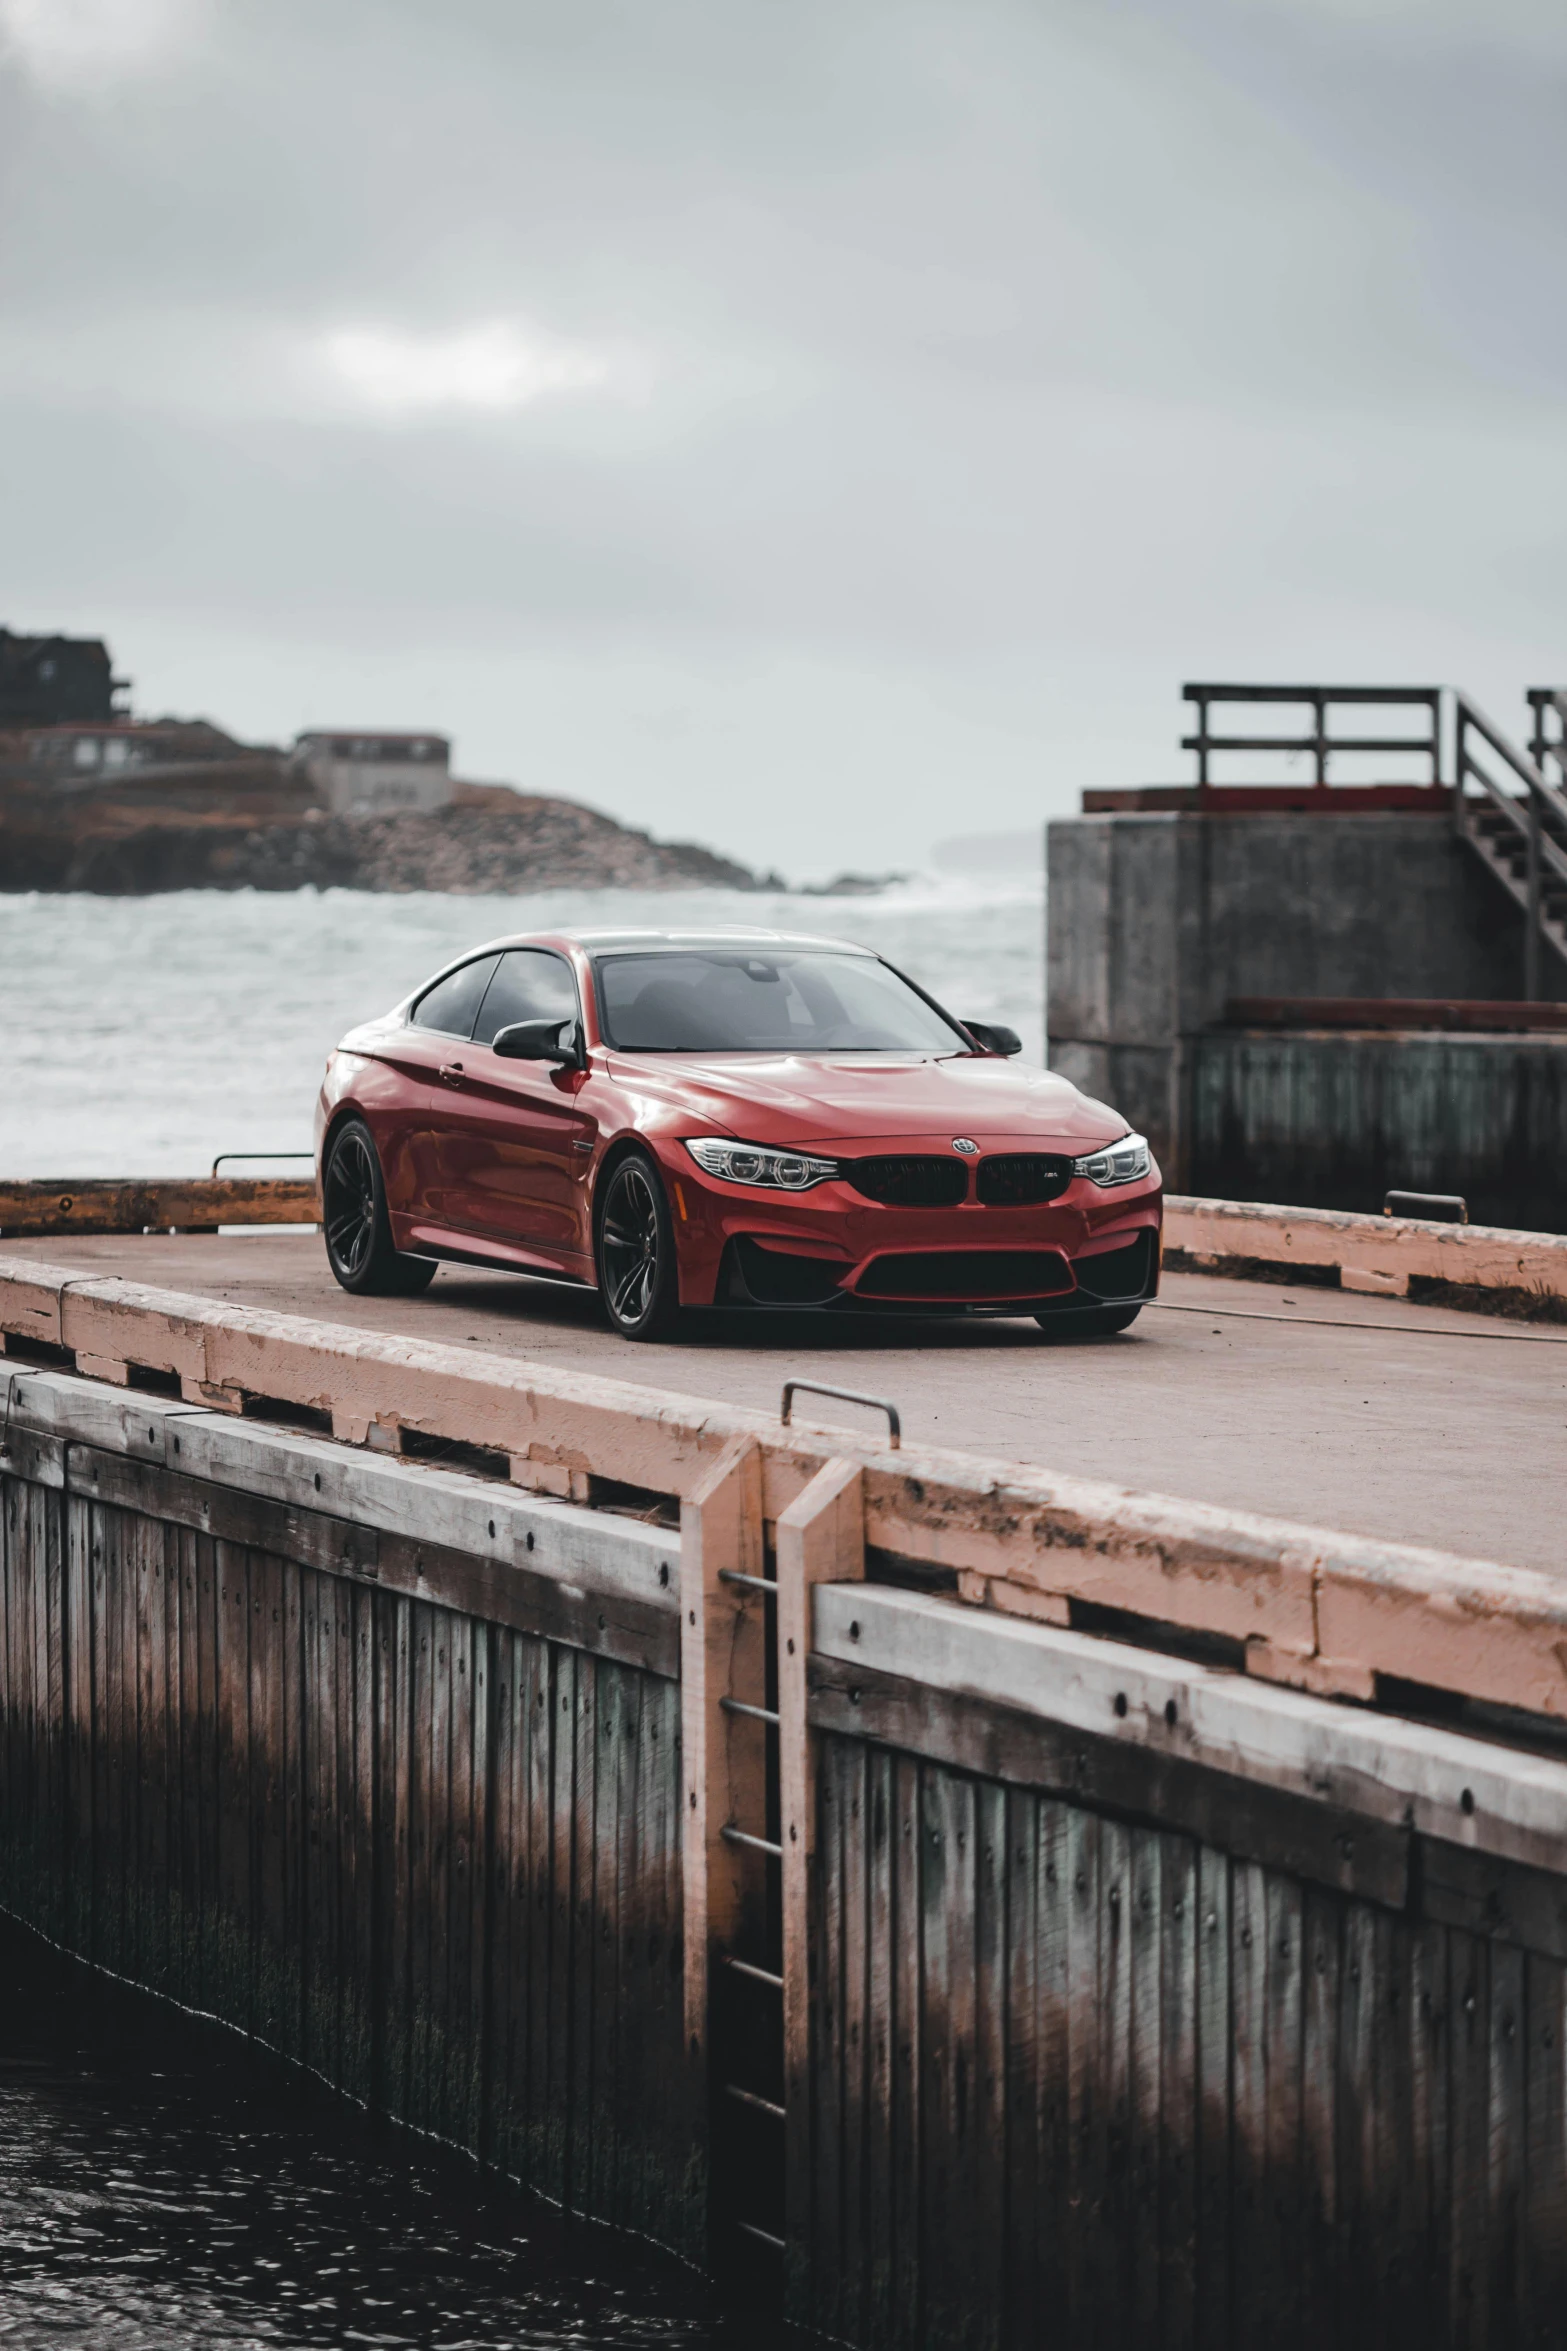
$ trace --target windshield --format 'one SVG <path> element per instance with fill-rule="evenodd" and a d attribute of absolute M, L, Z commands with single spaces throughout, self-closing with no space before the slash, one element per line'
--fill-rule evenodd
<path fill-rule="evenodd" d="M 604 956 L 595 965 L 605 1041 L 622 1050 L 644 1052 L 912 1052 L 949 1054 L 972 1051 L 969 1041 L 890 967 L 869 956 L 815 952 L 704 949 Z"/>

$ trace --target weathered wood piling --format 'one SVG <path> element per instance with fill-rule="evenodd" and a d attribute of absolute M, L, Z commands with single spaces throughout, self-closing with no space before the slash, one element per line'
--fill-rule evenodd
<path fill-rule="evenodd" d="M 70 1951 L 257 2037 L 340 2088 L 583 2214 L 645 2232 L 830 2335 L 863 2346 L 1296 2343 L 1546 2344 L 1567 2341 L 1567 1604 L 1551 1580 L 821 1433 L 450 1353 L 26 1269 L 0 1275 L 0 1903 Z"/>

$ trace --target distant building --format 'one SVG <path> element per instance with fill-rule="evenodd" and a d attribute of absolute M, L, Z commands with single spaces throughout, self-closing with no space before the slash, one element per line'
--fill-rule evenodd
<path fill-rule="evenodd" d="M 0 626 L 0 729 L 78 722 L 108 722 L 120 715 L 114 699 L 129 683 L 113 676 L 110 654 L 103 640 L 75 639 L 59 635 L 28 637 Z"/>
<path fill-rule="evenodd" d="M 373 814 L 440 808 L 453 800 L 450 739 L 431 733 L 365 733 L 314 731 L 298 736 L 291 761 L 307 775 L 321 803 L 335 813 Z"/>
<path fill-rule="evenodd" d="M 232 762 L 247 755 L 247 748 L 207 721 L 138 721 L 120 717 L 98 722 L 80 721 L 21 729 L 0 747 L 0 762 L 22 764 L 34 779 L 66 786 L 94 784 L 137 772 Z"/>

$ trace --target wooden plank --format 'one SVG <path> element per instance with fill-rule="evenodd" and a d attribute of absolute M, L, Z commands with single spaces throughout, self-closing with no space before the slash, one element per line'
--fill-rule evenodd
<path fill-rule="evenodd" d="M 969 2340 L 988 2351 L 1000 2351 L 1004 2340 L 1008 2238 L 1007 2095 L 1008 1928 L 1007 1913 L 1007 1795 L 998 1785 L 979 1783 L 974 1786 L 974 1850 L 972 1876 L 977 1911 L 974 1976 L 975 2032 L 969 2096 L 971 2112 L 976 2224 L 973 2251 L 973 2320 Z"/>
<path fill-rule="evenodd" d="M 488 1808 L 489 1863 L 487 1956 L 488 1960 L 484 2151 L 487 2162 L 503 2174 L 520 2177 L 519 2128 L 526 2101 L 525 2048 L 523 1905 L 526 1890 L 520 1843 L 525 1834 L 524 1750 L 525 1703 L 521 1685 L 525 1668 L 523 1638 L 506 1628 L 493 1634 L 491 1652 L 492 1777 Z"/>
<path fill-rule="evenodd" d="M 581 1656 L 577 1662 L 575 1701 L 571 1718 L 571 1813 L 569 1895 L 571 1910 L 571 1968 L 568 2001 L 567 2084 L 569 2208 L 592 2215 L 594 2092 L 593 2063 L 595 2028 L 594 2004 L 598 1820 L 597 1816 L 599 1711 L 596 1661 Z"/>
<path fill-rule="evenodd" d="M 94 1837 L 93 1794 L 95 1727 L 93 1696 L 93 1628 L 92 1509 L 78 1497 L 67 1497 L 67 1800 L 69 1820 L 68 1883 L 65 1923 L 66 1946 L 77 1953 L 89 1953 L 92 1947 L 92 1888 Z M 0 1577 L 0 1611 L 6 1610 L 10 1574 L 20 1563 L 17 1559 L 18 1491 L 10 1482 L 0 1499 L 0 1537 L 5 1547 L 5 1571 Z"/>
<path fill-rule="evenodd" d="M 725 1953 L 737 1953 L 756 1931 L 761 1885 L 760 1858 L 725 1841 L 728 1824 L 765 1834 L 766 1794 L 762 1749 L 752 1726 L 723 1712 L 724 1697 L 765 1702 L 766 1603 L 760 1594 L 721 1580 L 725 1569 L 759 1579 L 763 1572 L 761 1457 L 754 1440 L 738 1439 L 725 1452 L 681 1507 L 682 1746 L 686 1801 L 682 1817 L 684 1889 L 684 2045 L 689 2059 L 692 2137 L 705 2147 L 711 2139 L 714 2084 L 710 2040 L 714 1972 Z"/>
<path fill-rule="evenodd" d="M 217 1653 L 220 1800 L 216 1994 L 219 2014 L 248 2032 L 252 2025 L 252 1892 L 250 1868 L 249 1553 L 238 1545 L 221 1543 L 216 1546 Z"/>
<path fill-rule="evenodd" d="M 1487 2231 L 1489 2218 L 1489 1947 L 1482 1939 L 1449 1933 L 1450 2101 L 1449 2143 L 1451 2172 L 1448 2255 L 1451 2340 L 1457 2351 L 1485 2351 L 1489 2343 Z"/>
<path fill-rule="evenodd" d="M 420 1603 L 410 1610 L 409 1636 L 410 1678 L 407 1741 L 408 1864 L 407 1919 L 408 1971 L 408 2064 L 407 2119 L 415 2128 L 434 2130 L 433 1980 L 431 1936 L 434 1909 L 432 1853 L 436 1836 L 435 1745 L 433 1724 L 436 1659 L 435 1610 Z"/>
<path fill-rule="evenodd" d="M 528 2183 L 538 2191 L 559 2196 L 550 2123 L 549 2045 L 553 1972 L 553 1759 L 555 1724 L 557 1651 L 554 1645 L 537 1644 L 530 1658 L 531 1711 L 528 1727 L 528 1774 L 530 1918 L 528 2034 L 529 2160 Z"/>
<path fill-rule="evenodd" d="M 1109 1819 L 1100 1824 L 1101 1905 L 1099 1952 L 1099 2068 L 1102 2133 L 1101 2229 L 1104 2242 L 1104 2281 L 1096 2332 L 1107 2343 L 1123 2338 L 1130 2321 L 1132 2283 L 1130 2242 L 1135 2223 L 1131 2193 L 1131 2166 L 1134 2130 L 1132 2095 L 1133 1972 L 1130 1921 L 1134 1853 L 1142 1831 Z"/>
<path fill-rule="evenodd" d="M 457 1645 L 460 1621 L 443 1608 L 429 1611 L 430 1667 L 429 1745 L 425 1761 L 429 1827 L 426 1855 L 426 1909 L 422 1939 L 427 1953 L 427 2125 L 436 2135 L 450 2138 L 453 2126 L 451 2066 L 453 2046 L 451 1919 L 453 1904 L 454 1781 L 457 1775 L 453 1719 Z"/>
<path fill-rule="evenodd" d="M 199 1769 L 199 1707 L 196 1662 L 193 1535 L 187 1529 L 169 1528 L 166 1533 L 171 1761 L 170 1824 L 171 1979 L 173 1996 L 187 2007 L 195 2004 L 197 1968 L 196 1920 L 199 1903 L 199 1798 L 195 1785 Z"/>
<path fill-rule="evenodd" d="M 930 2340 L 955 2343 L 964 2340 L 972 2311 L 973 2155 L 968 2076 L 973 2042 L 973 1915 L 972 1856 L 973 1782 L 929 1767 L 922 1774 L 920 1873 L 921 1968 L 922 2260 L 925 2329 Z"/>
<path fill-rule="evenodd" d="M 1105 2310 L 1111 2289 L 1108 2271 L 1120 2252 L 1106 2243 L 1105 2206 L 1108 2118 L 1104 2063 L 1102 1924 L 1106 1903 L 1101 1871 L 1101 1823 L 1097 1816 L 1073 1806 L 1067 1813 L 1066 1865 L 1069 1996 L 1069 2202 L 1076 2222 L 1068 2242 L 1068 2332 L 1089 2343 L 1097 2339 L 1099 2314 Z"/>
<path fill-rule="evenodd" d="M 1165 2351 L 1185 2351 L 1195 2340 L 1197 2316 L 1197 2163 L 1200 2127 L 1198 2096 L 1198 1874 L 1196 1849 L 1188 1839 L 1165 1835 L 1162 1839 L 1158 1967 L 1160 1980 L 1159 2086 L 1158 2239 L 1161 2251 L 1160 2339 Z"/>
<path fill-rule="evenodd" d="M 73 1445 L 68 1456 L 71 1489 L 98 1501 L 169 1523 L 187 1526 L 232 1545 L 248 1546 L 317 1569 L 376 1580 L 377 1538 L 374 1530 L 357 1528 L 345 1521 L 240 1494 L 147 1462 L 115 1455 L 92 1447 Z"/>
<path fill-rule="evenodd" d="M 1036 1874 L 1036 1915 L 1039 1940 L 1037 2028 L 1039 2056 L 1038 2077 L 1039 2183 L 1037 2201 L 1039 2308 L 1061 2313 L 1064 2326 L 1072 2322 L 1074 2216 L 1071 2199 L 1074 2164 L 1072 1916 L 1074 1906 L 1072 1809 L 1049 1800 L 1038 1804 Z"/>
<path fill-rule="evenodd" d="M 828 1585 L 817 1592 L 815 1650 L 824 1657 L 942 1689 L 956 1688 L 1017 1714 L 1043 1716 L 1059 1727 L 1209 1766 L 1237 1780 L 1326 1803 L 1379 1822 L 1549 1867 L 1560 1865 L 1560 1820 L 1567 1811 L 1567 1762 L 1366 1709 L 1351 1708 L 1219 1669 L 906 1590 L 876 1584 L 850 1589 Z"/>
<path fill-rule="evenodd" d="M 1041 2299 L 1041 2138 L 1044 2096 L 1040 2023 L 1041 1920 L 1039 1907 L 1040 1831 L 1041 1804 L 1032 1791 L 1008 1788 L 1003 1791 L 1004 2041 L 1002 2104 L 1003 2193 L 1002 2340 L 1008 2351 L 1021 2351 L 1035 2339 Z"/>
<path fill-rule="evenodd" d="M 205 1535 L 194 1535 L 199 1744 L 198 1832 L 200 1848 L 200 1911 L 198 1931 L 199 2004 L 217 2013 L 221 1985 L 223 1769 L 219 1657 L 221 1596 L 217 1546 Z"/>
<path fill-rule="evenodd" d="M 340 1785 L 344 1789 L 347 1815 L 341 1844 L 344 1992 L 342 2082 L 348 2094 L 367 2104 L 374 2095 L 373 2013 L 377 1994 L 374 1960 L 374 1681 L 375 1595 L 364 1587 L 348 1586 L 341 1595 L 351 1665 L 344 1684 L 346 1703 L 340 1718 Z"/>
<path fill-rule="evenodd" d="M 1265 2083 L 1263 2245 L 1268 2281 L 1263 2309 L 1277 2351 L 1291 2351 L 1302 2342 L 1302 2179 L 1305 1921 L 1302 1889 L 1272 1870 L 1266 1875 L 1263 1915 L 1265 1951 L 1262 2033 Z"/>
<path fill-rule="evenodd" d="M 271 2046 L 298 2055 L 294 2034 L 296 1950 L 290 1943 L 287 1899 L 288 1799 L 285 1736 L 285 1566 L 270 1553 L 252 1553 L 249 1670 L 249 1701 L 252 1742 L 252 1861 L 255 1889 L 254 1931 L 256 1944 L 256 2031 Z"/>
<path fill-rule="evenodd" d="M 598 1683 L 598 1734 L 595 1746 L 595 1818 L 594 1923 L 591 1998 L 593 2025 L 592 2062 L 593 2129 L 589 2205 L 594 2214 L 613 2223 L 623 2221 L 626 2205 L 625 2152 L 637 2124 L 624 2111 L 625 2069 L 638 2024 L 622 2010 L 622 1988 L 628 1980 L 625 1917 L 630 1895 L 627 1879 L 627 1847 L 635 1810 L 635 1768 L 640 1676 L 601 1661 L 595 1669 Z"/>
<path fill-rule="evenodd" d="M 1503 1943 L 1493 1943 L 1490 1950 L 1489 2051 L 1489 2161 L 1487 2231 L 1487 2302 L 1492 2341 L 1519 2342 L 1526 2156 L 1528 2144 L 1526 2089 L 1528 2069 L 1525 1954 Z"/>
<path fill-rule="evenodd" d="M 413 2122 L 415 2111 L 414 2055 L 416 2045 L 413 1901 L 414 1852 L 421 1835 L 417 1819 L 419 1780 L 414 1761 L 418 1746 L 417 1699 L 421 1685 L 418 1651 L 423 1611 L 400 1595 L 388 1595 L 382 1603 L 385 1673 L 382 1809 L 387 1826 L 383 1848 L 387 1890 L 383 1975 L 386 2016 L 382 2096 L 390 2115 Z"/>
<path fill-rule="evenodd" d="M 1337 2167 L 1338 2119 L 1338 2054 L 1342 1902 L 1318 1888 L 1305 1890 L 1301 1922 L 1303 1965 L 1301 2016 L 1302 2047 L 1300 2125 L 1302 2328 L 1308 2342 L 1329 2340 L 1338 2327 L 1339 2292 Z"/>
<path fill-rule="evenodd" d="M 844 2048 L 846 1911 L 852 1897 L 845 1866 L 845 1823 L 853 1777 L 864 1773 L 863 1751 L 852 1741 L 832 1741 L 821 1756 L 817 1784 L 817 1849 L 820 1862 L 819 1941 L 812 1987 L 816 2010 L 808 2046 L 810 2077 L 810 2169 L 806 2184 L 810 2197 L 805 2244 L 809 2263 L 802 2280 L 796 2257 L 786 2274 L 794 2307 L 813 2330 L 843 2340 L 846 2295 L 843 2166 L 846 2093 Z M 790 2213 L 791 2233 L 798 2207 Z"/>
<path fill-rule="evenodd" d="M 1208 2351 L 1227 2351 L 1232 2341 L 1233 2298 L 1231 2268 L 1234 2234 L 1232 2208 L 1232 2088 L 1233 2072 L 1232 1969 L 1232 1865 L 1226 1856 L 1205 1846 L 1199 1848 L 1197 1950 L 1198 1984 L 1198 2068 L 1200 2100 L 1197 2189 L 1198 2249 L 1197 2340 Z"/>
<path fill-rule="evenodd" d="M 1163 1921 L 1165 1902 L 1163 1878 L 1164 1842 L 1156 1829 L 1133 1829 L 1128 1836 L 1128 1861 L 1123 1908 L 1129 2002 L 1128 2018 L 1124 2214 L 1124 2306 L 1132 2339 L 1151 2342 L 1159 2336 L 1161 2323 L 1161 2281 L 1166 2252 L 1162 2231 L 1162 2057 L 1166 2030 L 1162 2004 Z"/>
<path fill-rule="evenodd" d="M 699 2259 L 706 2225 L 707 2198 L 700 2147 L 694 2146 L 686 2095 L 689 2077 L 682 2033 L 684 2008 L 683 1881 L 684 1822 L 681 1749 L 682 1693 L 673 1683 L 649 1677 L 644 1681 L 644 1705 L 650 1740 L 645 1756 L 647 1877 L 657 1902 L 650 1942 L 653 1993 L 648 2005 L 648 2045 L 657 2132 L 654 2165 L 658 2206 L 656 2233 L 691 2260 Z"/>
<path fill-rule="evenodd" d="M 458 2147 L 477 2154 L 480 2097 L 479 2074 L 483 2011 L 474 1999 L 474 1957 L 476 1941 L 482 1951 L 482 1872 L 474 1868 L 483 1798 L 478 1783 L 483 1771 L 484 1745 L 477 1683 L 482 1670 L 482 1628 L 470 1620 L 451 1614 L 450 1855 L 448 1949 L 446 2134 Z"/>
<path fill-rule="evenodd" d="M 1536 2343 L 1549 2341 L 1567 2307 L 1567 2057 L 1567 1971 L 1559 1961 L 1530 1957 L 1527 1962 L 1526 1999 L 1528 2023 L 1526 2097 L 1527 2120 L 1519 2340 Z"/>
<path fill-rule="evenodd" d="M 893 2341 L 898 2351 L 914 2351 L 927 2340 L 923 2322 L 920 2153 L 923 2125 L 921 2096 L 924 2023 L 921 1995 L 921 1765 L 906 1754 L 893 1757 L 893 1934 L 891 1958 L 895 2031 L 892 2205 L 894 2262 Z"/>
<path fill-rule="evenodd" d="M 63 1234 L 140 1234 L 147 1230 L 215 1230 L 221 1225 L 317 1224 L 320 1213 L 314 1181 L 294 1179 L 154 1179 L 143 1181 L 68 1178 L 0 1183 L 0 1231 L 6 1239 Z"/>
<path fill-rule="evenodd" d="M 894 2261 L 893 2192 L 897 2013 L 894 1999 L 895 1867 L 894 1769 L 891 1755 L 868 1748 L 865 1755 L 866 1962 L 865 2162 L 866 2166 L 864 2328 L 868 2351 L 884 2351 L 894 2336 Z"/>
<path fill-rule="evenodd" d="M 865 1664 L 827 1657 L 817 1651 L 808 1662 L 808 1709 L 813 1726 L 869 1739 L 1013 1785 L 1037 1787 L 1101 1807 L 1149 1818 L 1242 1859 L 1266 1862 L 1291 1874 L 1401 1907 L 1408 1898 L 1410 1841 L 1407 1832 L 1303 1796 L 1246 1784 L 1216 1769 L 1094 1735 L 909 1677 L 886 1675 Z"/>
<path fill-rule="evenodd" d="M 575 1732 L 579 1677 L 584 1662 L 570 1649 L 552 1646 L 552 1712 L 549 1784 L 549 1880 L 550 1967 L 547 2004 L 546 2099 L 545 2105 L 546 2167 L 544 2190 L 566 2210 L 571 2211 L 571 2043 L 575 1958 L 573 1931 L 573 1863 Z"/>
<path fill-rule="evenodd" d="M 1449 2338 L 1449 2270 L 1446 2233 L 1451 2189 L 1449 2166 L 1449 2091 L 1448 1938 L 1443 1928 L 1422 1922 L 1410 1929 L 1411 2131 L 1420 2178 L 1420 2202 L 1424 2217 L 1411 2305 L 1415 2321 L 1434 2342 Z"/>
<path fill-rule="evenodd" d="M 46 1599 L 41 1683 L 45 1696 L 45 1791 L 47 1894 L 43 1909 L 46 1933 L 57 1942 L 64 1936 L 66 1919 L 66 1869 L 69 1828 L 66 1751 L 67 1539 L 65 1494 L 48 1492 L 43 1502 L 46 1528 Z"/>
<path fill-rule="evenodd" d="M 284 1560 L 279 1581 L 281 1620 L 277 1657 L 281 1699 L 280 1714 L 283 1847 L 281 1857 L 281 1930 L 285 1967 L 278 1994 L 285 2007 L 279 2027 L 287 2053 L 303 2061 L 307 2038 L 309 1928 L 307 1910 L 308 1834 L 306 1698 L 307 1678 L 305 1619 L 307 1592 L 315 1587 L 312 1572 Z"/>
<path fill-rule="evenodd" d="M 1381 2026 L 1374 1913 L 1358 1902 L 1347 1907 L 1344 1919 L 1340 1991 L 1337 2097 L 1337 2166 L 1340 2219 L 1338 2254 L 1341 2290 L 1340 2327 L 1345 2343 L 1370 2345 L 1383 2339 L 1383 2275 L 1377 2225 L 1378 2032 Z"/>
<path fill-rule="evenodd" d="M 867 2113 L 871 1993 L 868 1900 L 871 1854 L 869 1758 L 863 1745 L 850 1749 L 838 1824 L 841 1838 L 839 1866 L 843 1884 L 841 2005 L 842 2093 L 841 2145 L 842 2313 L 847 2338 L 862 2343 L 868 2331 L 868 2283 L 871 2256 L 867 2224 L 871 2136 Z M 785 2100 L 790 2095 L 789 2076 L 785 2072 Z M 808 2090 L 809 2069 L 803 2069 Z"/>
<path fill-rule="evenodd" d="M 776 1534 L 778 1741 L 782 1858 L 783 2096 L 787 2116 L 785 2174 L 786 2308 L 802 2314 L 811 2304 L 805 2277 L 813 2258 L 809 2242 L 813 2129 L 810 2111 L 810 1915 L 817 1878 L 816 1736 L 809 1727 L 806 1670 L 813 1645 L 814 1592 L 822 1582 L 858 1583 L 864 1576 L 863 1480 L 858 1464 L 839 1459 L 828 1463 L 778 1520 Z"/>

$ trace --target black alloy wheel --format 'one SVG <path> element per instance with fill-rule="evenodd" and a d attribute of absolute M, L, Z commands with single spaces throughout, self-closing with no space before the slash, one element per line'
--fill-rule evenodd
<path fill-rule="evenodd" d="M 412 1295 L 426 1289 L 436 1270 L 435 1260 L 400 1254 L 393 1246 L 378 1158 L 369 1129 L 358 1118 L 346 1121 L 332 1136 L 323 1171 L 323 1232 L 329 1264 L 339 1286 L 360 1295 Z"/>
<path fill-rule="evenodd" d="M 1141 1312 L 1142 1302 L 1068 1314 L 1047 1312 L 1034 1317 L 1039 1327 L 1049 1335 L 1060 1339 L 1113 1335 L 1127 1330 Z"/>
<path fill-rule="evenodd" d="M 601 1198 L 597 1229 L 599 1286 L 613 1328 L 631 1340 L 665 1339 L 673 1334 L 679 1320 L 678 1278 L 673 1227 L 661 1182 L 651 1162 L 639 1152 L 623 1158 L 613 1169 Z"/>

